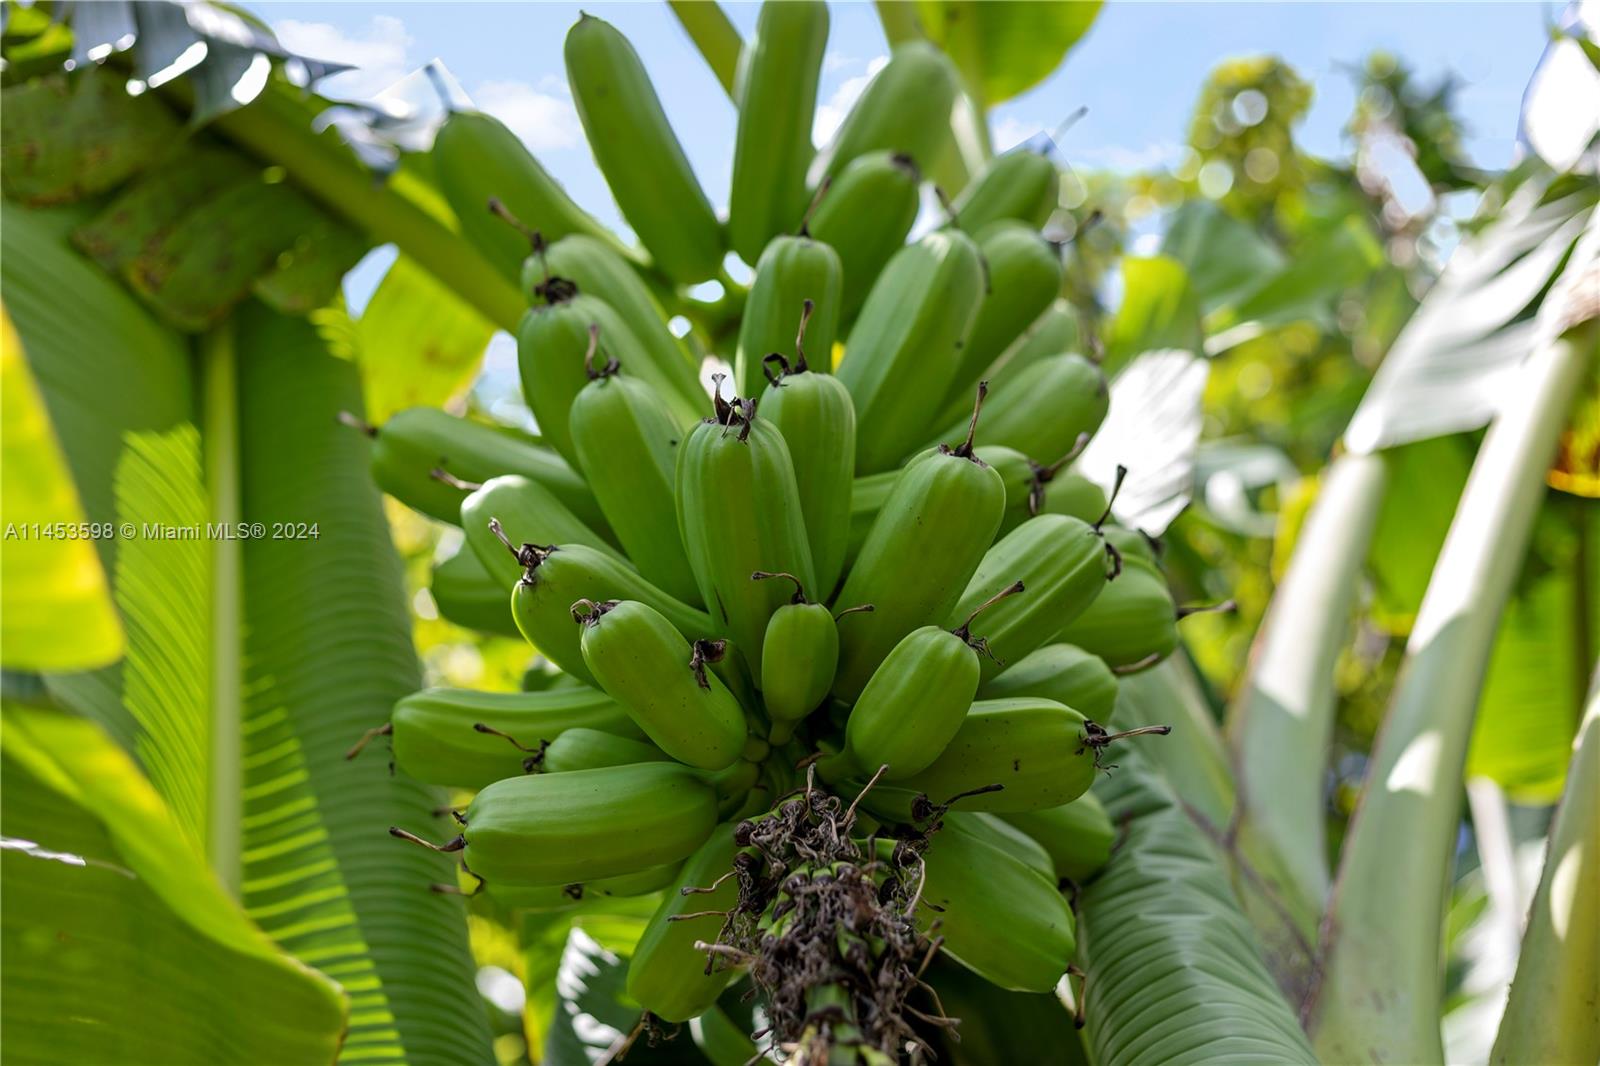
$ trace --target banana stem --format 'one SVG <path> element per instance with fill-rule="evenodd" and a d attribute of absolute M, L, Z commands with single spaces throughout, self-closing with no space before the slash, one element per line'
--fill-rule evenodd
<path fill-rule="evenodd" d="M 380 736 L 387 736 L 392 734 L 392 723 L 386 722 L 381 725 L 368 730 L 346 751 L 344 756 L 345 760 L 351 760 L 360 754 L 371 741 Z"/>

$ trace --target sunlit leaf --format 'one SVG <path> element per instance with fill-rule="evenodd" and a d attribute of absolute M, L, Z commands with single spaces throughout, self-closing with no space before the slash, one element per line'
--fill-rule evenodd
<path fill-rule="evenodd" d="M 357 333 L 369 417 L 380 423 L 398 410 L 421 405 L 441 405 L 472 379 L 494 328 L 486 318 L 406 256 L 401 254 L 387 272 L 358 321 Z"/>
<path fill-rule="evenodd" d="M 1186 200 L 1174 213 L 1162 241 L 1162 254 L 1185 265 L 1204 312 L 1209 313 L 1221 307 L 1235 305 L 1281 270 L 1285 261 L 1284 255 L 1249 225 L 1233 217 L 1207 199 Z"/>
<path fill-rule="evenodd" d="M 93 669 L 114 662 L 123 652 L 125 638 L 111 600 L 105 573 L 87 530 L 84 510 L 9 315 L 0 305 L 0 463 L 6 474 L 0 485 L 0 530 L 4 530 L 5 546 L 0 555 L 0 659 L 8 669 L 43 671 Z"/>
<path fill-rule="evenodd" d="M 1128 258 L 1123 259 L 1123 296 L 1106 341 L 1106 363 L 1109 368 L 1120 367 L 1140 353 L 1163 349 L 1176 349 L 1193 353 L 1201 353 L 1203 337 L 1198 296 L 1181 262 L 1164 256 Z"/>
<path fill-rule="evenodd" d="M 1088 32 L 1100 10 L 1099 0 L 1077 3 L 1034 3 L 1021 0 L 917 0 L 916 12 L 924 34 L 950 54 L 984 106 L 991 106 L 1016 96 L 1038 84 L 1056 70 L 1072 47 Z"/>

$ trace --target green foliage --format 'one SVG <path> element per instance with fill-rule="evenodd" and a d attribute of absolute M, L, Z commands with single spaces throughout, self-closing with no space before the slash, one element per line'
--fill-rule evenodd
<path fill-rule="evenodd" d="M 1088 32 L 1099 13 L 1099 0 L 1077 3 L 1045 4 L 1014 0 L 917 0 L 915 7 L 920 26 L 929 39 L 952 55 L 971 92 L 986 108 L 1012 98 L 1037 85 L 1057 69 L 1071 48 Z"/>

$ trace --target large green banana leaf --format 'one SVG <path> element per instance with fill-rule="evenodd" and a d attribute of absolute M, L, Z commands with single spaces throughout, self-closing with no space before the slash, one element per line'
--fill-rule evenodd
<path fill-rule="evenodd" d="M 1118 768 L 1098 783 L 1095 790 L 1123 831 L 1109 865 L 1081 892 L 1078 940 L 1087 973 L 1084 990 L 1090 1060 L 1106 1066 L 1317 1062 L 1292 1011 L 1280 994 L 1231 887 L 1224 862 L 1174 790 L 1137 750 L 1117 753 Z"/>
<path fill-rule="evenodd" d="M 90 520 L 132 524 L 132 534 L 99 542 L 129 643 L 122 664 L 88 674 L 45 676 L 45 689 L 60 705 L 101 722 L 136 759 L 182 834 L 274 942 L 340 983 L 352 999 L 345 1061 L 482 1062 L 490 1058 L 485 1018 L 475 991 L 460 902 L 427 890 L 451 874 L 443 858 L 400 844 L 385 833 L 392 823 L 425 835 L 438 833 L 433 792 L 389 775 L 382 758 L 345 762 L 340 755 L 353 738 L 384 719 L 394 699 L 419 684 L 399 574 L 377 493 L 368 479 L 364 441 L 336 424 L 337 411 L 361 409 L 356 365 L 333 354 L 313 327 L 249 303 L 197 353 L 64 242 L 73 218 L 34 214 L 7 204 L 0 236 L 7 299 Z M 209 522 L 260 523 L 262 539 L 159 538 L 153 525 L 185 528 Z M 172 990 L 158 981 L 130 981 L 123 994 L 131 1013 L 166 1011 Z M 174 1042 L 166 1061 L 218 1061 Z M 182 957 L 184 947 L 147 940 L 146 950 Z M 83 1061 L 118 1061 L 112 1044 Z M 291 1008 L 270 1000 L 256 1005 L 268 1014 Z M 260 1047 L 257 1061 L 284 1061 Z"/>

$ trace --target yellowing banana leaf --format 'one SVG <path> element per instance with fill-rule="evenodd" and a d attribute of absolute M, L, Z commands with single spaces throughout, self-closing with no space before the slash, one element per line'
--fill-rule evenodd
<path fill-rule="evenodd" d="M 1085 970 L 1086 1041 L 1092 1061 L 1123 1066 L 1259 1062 L 1311 1064 L 1317 1062 L 1288 1003 L 1281 996 L 1236 899 L 1218 852 L 1186 813 L 1179 795 L 1152 770 L 1140 750 L 1118 752 L 1118 767 L 1095 788 L 1123 833 L 1108 865 L 1084 888 L 1080 897 L 1079 946 Z"/>
<path fill-rule="evenodd" d="M 91 722 L 59 711 L 8 707 L 5 713 L 6 746 L 3 775 L 4 895 L 0 902 L 0 942 L 7 962 L 0 976 L 0 1026 L 9 1059 L 20 1062 L 111 1062 L 131 1064 L 331 1062 L 338 1050 L 348 1004 L 333 982 L 282 955 L 246 918 L 224 891 L 159 796 L 119 747 Z"/>
<path fill-rule="evenodd" d="M 359 319 L 356 333 L 369 417 L 378 425 L 399 410 L 422 405 L 441 405 L 471 381 L 495 327 L 481 313 L 402 253 L 385 275 Z"/>
<path fill-rule="evenodd" d="M 0 660 L 7 669 L 36 671 L 93 669 L 116 661 L 124 650 L 123 630 L 112 605 L 105 573 L 87 532 L 84 511 L 11 319 L 0 305 L 0 463 L 6 474 L 0 485 L 0 527 L 6 539 L 0 549 Z"/>
<path fill-rule="evenodd" d="M 1087 33 L 1100 11 L 1100 2 L 1038 3 L 1022 0 L 917 0 L 915 8 L 923 33 L 952 56 L 982 109 L 1008 100 L 1039 84 L 1055 71 L 1071 48 Z"/>

